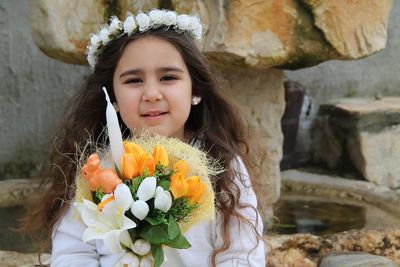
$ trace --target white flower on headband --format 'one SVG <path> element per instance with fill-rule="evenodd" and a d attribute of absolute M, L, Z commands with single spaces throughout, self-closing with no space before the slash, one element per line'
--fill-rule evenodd
<path fill-rule="evenodd" d="M 168 26 L 175 25 L 177 21 L 177 14 L 175 12 L 171 11 L 166 11 L 164 15 L 164 24 Z"/>
<path fill-rule="evenodd" d="M 162 11 L 156 9 L 149 12 L 149 17 L 153 25 L 155 25 L 155 26 L 163 24 L 165 15 L 164 16 L 165 12 L 166 11 Z"/>
<path fill-rule="evenodd" d="M 117 34 L 122 28 L 122 24 L 120 20 L 115 16 L 112 16 L 111 18 L 111 22 L 109 26 L 108 30 L 110 33 L 111 34 Z"/>
<path fill-rule="evenodd" d="M 137 29 L 137 25 L 133 16 L 131 15 L 129 15 L 125 20 L 123 24 L 124 32 L 129 34 L 127 35 L 129 36 Z"/>
<path fill-rule="evenodd" d="M 129 36 L 138 32 L 144 32 L 151 29 L 155 29 L 164 26 L 179 33 L 184 33 L 192 39 L 201 39 L 202 33 L 202 26 L 199 19 L 197 17 L 184 14 L 178 16 L 175 11 L 154 9 L 147 14 L 145 13 L 139 13 L 136 17 L 129 13 L 124 22 L 122 22 L 115 16 L 110 17 L 110 25 L 106 24 L 102 26 L 97 34 L 92 34 L 87 49 L 87 59 L 91 68 L 95 67 L 98 58 L 106 45 L 111 41 L 120 37 L 125 33 Z"/>
<path fill-rule="evenodd" d="M 91 54 L 90 53 L 87 57 L 88 62 L 90 66 L 94 66 L 96 63 L 96 58 Z"/>
<path fill-rule="evenodd" d="M 194 16 L 190 17 L 190 22 L 189 29 L 194 35 L 196 39 L 200 39 L 201 38 L 202 30 L 202 25 L 200 23 L 199 19 L 196 17 L 192 17 Z"/>
<path fill-rule="evenodd" d="M 101 45 L 102 41 L 97 35 L 93 34 L 90 39 L 90 43 L 91 43 L 90 49 L 97 50 L 100 45 Z"/>
<path fill-rule="evenodd" d="M 179 29 L 184 31 L 189 29 L 190 23 L 190 19 L 188 15 L 184 14 L 183 15 L 179 15 L 177 18 L 177 26 Z"/>
<path fill-rule="evenodd" d="M 150 20 L 149 16 L 143 13 L 141 13 L 136 16 L 136 21 L 138 25 L 140 33 L 141 32 L 145 31 L 149 28 L 150 24 Z"/>
<path fill-rule="evenodd" d="M 99 37 L 101 40 L 104 46 L 105 45 L 110 41 L 110 36 L 109 38 L 110 33 L 107 27 L 102 28 L 99 34 Z"/>

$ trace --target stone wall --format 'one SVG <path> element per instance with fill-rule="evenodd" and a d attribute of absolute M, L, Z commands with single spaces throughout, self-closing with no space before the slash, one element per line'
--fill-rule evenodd
<path fill-rule="evenodd" d="M 400 1 L 394 1 L 392 10 L 389 18 L 386 48 L 382 51 L 369 57 L 358 60 L 347 61 L 341 60 L 337 60 L 325 62 L 313 67 L 301 69 L 293 71 L 285 70 L 285 77 L 290 80 L 297 81 L 305 87 L 308 94 L 305 105 L 313 104 L 309 106 L 311 113 L 309 116 L 303 115 L 299 127 L 299 134 L 297 140 L 297 159 L 304 161 L 310 159 L 310 151 L 311 143 L 309 131 L 320 104 L 336 99 L 346 97 L 373 97 L 377 94 L 384 96 L 400 96 L 400 88 L 400 54 L 398 48 L 400 44 Z M 308 107 L 304 106 L 304 113 Z"/>
<path fill-rule="evenodd" d="M 89 72 L 87 67 L 67 64 L 50 58 L 42 53 L 34 43 L 32 39 L 28 21 L 28 1 L 24 0 L 0 1 L 0 130 L 0 180 L 12 178 L 25 178 L 39 175 L 41 168 L 46 157 L 51 136 L 59 120 L 67 99 L 71 96 L 72 90 L 79 85 L 85 75 Z"/>

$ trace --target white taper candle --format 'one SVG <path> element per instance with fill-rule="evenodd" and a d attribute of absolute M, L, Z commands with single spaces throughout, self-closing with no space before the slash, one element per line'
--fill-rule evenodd
<path fill-rule="evenodd" d="M 106 102 L 107 100 L 106 114 L 107 126 L 110 144 L 111 153 L 114 161 L 118 168 L 121 170 L 121 159 L 124 153 L 123 143 L 122 136 L 118 120 L 117 114 L 110 100 L 109 96 L 105 87 L 102 88 L 105 94 Z"/>

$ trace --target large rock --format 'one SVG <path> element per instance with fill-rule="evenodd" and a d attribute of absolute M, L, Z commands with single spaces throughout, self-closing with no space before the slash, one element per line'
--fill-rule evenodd
<path fill-rule="evenodd" d="M 386 257 L 400 265 L 400 250 L 396 249 L 400 247 L 400 229 L 394 229 L 372 230 L 354 230 L 347 232 L 322 236 L 316 236 L 308 234 L 301 234 L 282 236 L 269 235 L 265 237 L 268 252 L 267 263 L 267 267 L 280 267 L 284 266 L 297 267 L 316 267 L 319 260 L 331 253 L 344 252 L 363 252 Z"/>
<path fill-rule="evenodd" d="M 100 2 L 91 0 L 83 2 L 75 0 L 70 1 L 34 0 L 31 4 L 31 19 L 32 35 L 39 48 L 51 57 L 70 63 L 86 64 L 83 54 L 88 37 L 88 33 L 97 31 L 99 25 L 106 22 L 107 17 L 112 14 L 124 18 L 128 9 L 134 13 L 139 10 L 147 11 L 152 8 L 163 7 L 175 9 L 179 12 L 194 13 L 200 16 L 205 25 L 205 39 L 203 43 L 203 51 L 211 58 L 217 61 L 241 66 L 245 65 L 259 68 L 284 67 L 293 69 L 313 65 L 331 59 L 352 59 L 366 56 L 385 48 L 387 21 L 393 0 L 352 1 L 270 0 L 266 1 L 250 0 L 233 1 L 227 0 L 185 1 L 179 0 L 169 1 L 139 1 L 125 0 Z"/>
<path fill-rule="evenodd" d="M 393 1 L 371 0 L 367 1 L 361 0 L 346 1 L 348 0 L 325 1 L 321 0 L 301 0 L 311 11 L 315 20 L 315 24 L 323 33 L 328 43 L 333 46 L 334 50 L 345 58 L 349 59 L 363 57 L 380 50 L 384 48 L 386 43 L 386 37 L 387 19 L 389 15 L 391 7 Z"/>
<path fill-rule="evenodd" d="M 282 157 L 282 153 L 283 137 L 280 126 L 280 119 L 284 111 L 285 100 L 284 99 L 283 76 L 283 71 L 277 70 L 256 70 L 227 67 L 220 67 L 220 75 L 226 80 L 225 89 L 228 94 L 232 95 L 241 108 L 241 112 L 248 118 L 251 129 L 258 134 L 267 153 L 266 158 L 261 167 L 261 175 L 258 177 L 253 177 L 254 187 L 258 197 L 259 208 L 265 220 L 272 218 L 272 204 L 278 200 L 280 192 L 280 174 L 279 163 Z"/>
<path fill-rule="evenodd" d="M 364 99 L 360 98 L 344 99 L 327 104 L 321 105 L 320 109 L 319 116 L 315 125 L 313 151 L 314 149 L 314 160 L 318 162 L 325 162 L 331 169 L 354 167 L 369 181 L 392 188 L 396 188 L 400 187 L 400 166 L 399 162 L 400 154 L 400 139 L 398 138 L 400 134 L 400 97 L 388 97 L 383 99 Z"/>
<path fill-rule="evenodd" d="M 94 0 L 81 1 L 77 0 L 59 1 L 36 0 L 30 2 L 29 14 L 30 20 L 30 24 L 33 38 L 38 47 L 46 54 L 51 57 L 61 60 L 68 63 L 72 63 L 85 62 L 86 58 L 84 54 L 86 49 L 89 34 L 96 31 L 100 25 L 105 22 L 108 14 L 107 7 L 103 4 L 106 2 L 101 2 Z"/>

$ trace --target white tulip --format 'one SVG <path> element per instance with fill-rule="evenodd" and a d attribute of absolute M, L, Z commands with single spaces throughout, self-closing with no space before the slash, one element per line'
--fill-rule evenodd
<path fill-rule="evenodd" d="M 149 242 L 145 240 L 141 239 L 137 239 L 133 244 L 131 247 L 132 251 L 141 256 L 143 256 L 149 253 L 151 248 L 151 246 Z"/>
<path fill-rule="evenodd" d="M 149 254 L 145 256 L 141 259 L 139 267 L 153 267 L 154 265 L 154 259 L 151 254 Z"/>
<path fill-rule="evenodd" d="M 138 198 L 141 200 L 146 201 L 154 197 L 154 195 L 156 188 L 156 178 L 154 177 L 146 177 L 141 183 L 138 189 L 137 194 Z"/>
<path fill-rule="evenodd" d="M 115 266 L 119 266 L 124 267 L 128 266 L 129 267 L 138 267 L 139 265 L 139 258 L 134 254 L 130 252 L 126 252 L 120 259 Z"/>
<path fill-rule="evenodd" d="M 131 194 L 131 192 L 128 186 L 123 183 L 122 183 L 118 185 L 117 186 L 114 191 L 114 195 L 116 203 L 118 207 L 122 207 L 124 211 L 128 210 L 131 206 L 133 202 L 133 198 Z"/>
<path fill-rule="evenodd" d="M 149 211 L 149 207 L 147 203 L 145 201 L 141 200 L 138 200 L 134 202 L 131 207 L 131 211 L 134 216 L 140 220 L 143 220 L 147 215 Z"/>
<path fill-rule="evenodd" d="M 168 190 L 164 190 L 162 187 L 158 186 L 156 190 L 155 198 L 154 203 L 154 207 L 164 212 L 166 212 L 171 208 L 172 202 L 172 198 L 170 193 Z"/>
<path fill-rule="evenodd" d="M 187 30 L 189 28 L 190 22 L 190 17 L 188 15 L 184 14 L 183 15 L 179 15 L 177 18 L 177 25 L 180 30 Z"/>
<path fill-rule="evenodd" d="M 139 28 L 140 33 L 141 32 L 145 31 L 149 28 L 150 24 L 150 19 L 148 15 L 143 13 L 141 13 L 136 16 L 136 21 Z"/>

